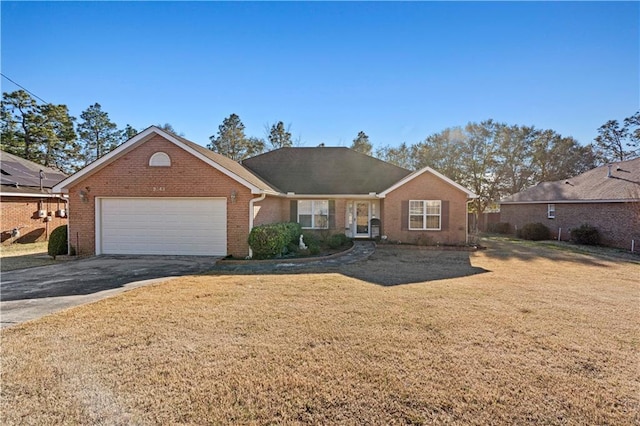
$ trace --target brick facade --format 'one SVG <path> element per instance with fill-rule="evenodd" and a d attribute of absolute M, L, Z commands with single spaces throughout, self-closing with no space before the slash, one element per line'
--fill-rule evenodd
<path fill-rule="evenodd" d="M 548 203 L 524 204 L 501 204 L 501 221 L 509 223 L 514 230 L 528 223 L 542 223 L 550 229 L 553 237 L 557 239 L 561 227 L 561 240 L 569 240 L 571 229 L 576 228 L 585 223 L 589 224 L 597 228 L 601 236 L 602 244 L 625 249 L 631 249 L 631 240 L 635 240 L 636 250 L 640 251 L 640 202 L 627 203 L 621 202 L 614 203 L 555 203 L 555 219 L 548 219 Z"/>
<path fill-rule="evenodd" d="M 466 244 L 467 194 L 429 172 L 425 172 L 417 177 L 391 192 L 381 202 L 381 220 L 382 234 L 387 236 L 389 241 L 397 241 L 408 243 L 427 242 L 431 244 Z M 408 211 L 403 211 L 402 205 L 410 200 L 441 200 L 443 204 L 442 230 L 436 231 L 408 230 Z"/>
<path fill-rule="evenodd" d="M 290 220 L 289 200 L 284 198 L 268 196 L 265 199 L 254 204 L 254 226 L 258 226 L 268 224 L 285 222 L 289 222 Z"/>
<path fill-rule="evenodd" d="M 227 199 L 227 254 L 243 258 L 249 253 L 248 238 L 251 213 L 255 227 L 264 224 L 296 220 L 291 215 L 291 198 L 269 195 L 263 200 L 254 202 L 253 211 L 249 212 L 251 200 L 259 197 L 248 188 L 206 162 L 201 160 L 159 134 L 151 134 L 149 139 L 133 143 L 109 162 L 95 165 L 87 175 L 72 180 L 68 192 L 70 206 L 68 210 L 70 241 L 79 255 L 92 255 L 96 253 L 96 212 L 97 200 L 112 197 L 148 198 L 165 197 L 177 198 L 188 197 L 214 197 Z M 381 219 L 381 234 L 386 234 L 390 240 L 412 243 L 457 244 L 466 242 L 466 209 L 467 193 L 433 174 L 427 171 L 387 194 L 385 199 L 369 199 L 375 206 L 375 216 Z M 402 212 L 403 205 L 408 204 L 408 200 L 442 200 L 442 231 L 425 231 L 407 230 L 408 212 Z M 329 234 L 345 232 L 347 211 L 350 201 L 347 196 L 331 199 L 330 208 L 332 216 Z M 149 167 L 149 160 L 156 152 L 165 152 L 170 158 L 171 166 Z"/>
<path fill-rule="evenodd" d="M 235 256 L 242 257 L 248 254 L 249 201 L 253 196 L 248 188 L 160 136 L 156 135 L 148 141 L 134 148 L 93 174 L 75 183 L 69 190 L 70 207 L 69 216 L 70 241 L 80 255 L 95 255 L 95 197 L 223 197 L 227 199 L 227 253 Z M 149 158 L 158 151 L 167 153 L 171 160 L 171 167 L 149 167 Z M 235 193 L 235 203 L 231 198 L 231 193 Z"/>
<path fill-rule="evenodd" d="M 3 245 L 10 244 L 14 242 L 21 243 L 30 243 L 38 241 L 46 241 L 54 229 L 60 226 L 67 224 L 67 218 L 58 216 L 57 212 L 61 209 L 67 209 L 67 203 L 64 199 L 46 197 L 42 198 L 11 196 L 3 196 L 0 201 L 1 208 L 0 213 L 1 232 L 0 236 Z M 42 218 L 38 217 L 38 211 L 42 209 L 46 211 L 49 221 Z M 12 238 L 12 230 L 18 228 L 21 236 L 17 238 Z"/>

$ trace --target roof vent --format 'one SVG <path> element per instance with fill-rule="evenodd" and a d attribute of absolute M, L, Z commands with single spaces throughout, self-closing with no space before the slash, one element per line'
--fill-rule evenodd
<path fill-rule="evenodd" d="M 612 164 L 608 164 L 607 167 L 608 167 L 607 178 L 608 178 L 612 177 Z"/>

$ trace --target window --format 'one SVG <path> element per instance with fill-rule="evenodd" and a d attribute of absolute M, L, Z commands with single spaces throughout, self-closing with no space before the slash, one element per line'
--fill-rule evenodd
<path fill-rule="evenodd" d="M 329 204 L 328 200 L 300 200 L 298 203 L 298 223 L 305 229 L 328 229 L 329 225 Z"/>
<path fill-rule="evenodd" d="M 409 230 L 441 230 L 441 200 L 409 200 Z"/>
<path fill-rule="evenodd" d="M 155 152 L 150 158 L 149 162 L 149 166 L 154 167 L 167 167 L 171 166 L 171 160 L 169 156 L 165 153 L 163 152 Z"/>
<path fill-rule="evenodd" d="M 555 210 L 555 204 L 548 204 L 548 218 L 551 219 L 555 219 L 556 215 Z"/>

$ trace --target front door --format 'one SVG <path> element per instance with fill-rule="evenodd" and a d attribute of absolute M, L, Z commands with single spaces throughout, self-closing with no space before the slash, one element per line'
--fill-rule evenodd
<path fill-rule="evenodd" d="M 368 238 L 370 235 L 370 201 L 356 201 L 354 203 L 355 233 L 355 237 L 361 237 Z"/>

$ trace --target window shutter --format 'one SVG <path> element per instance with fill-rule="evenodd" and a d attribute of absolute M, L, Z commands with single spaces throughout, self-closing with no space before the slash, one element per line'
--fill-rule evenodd
<path fill-rule="evenodd" d="M 298 205 L 297 200 L 291 200 L 290 203 L 290 221 L 296 223 L 298 222 L 297 203 Z"/>
<path fill-rule="evenodd" d="M 442 200 L 441 203 L 441 230 L 445 231 L 449 229 L 449 201 Z"/>
<path fill-rule="evenodd" d="M 409 218 L 409 201 L 407 200 L 401 202 L 401 230 L 408 230 Z"/>
<path fill-rule="evenodd" d="M 335 229 L 336 227 L 336 223 L 335 204 L 335 200 L 330 200 L 328 201 L 329 207 L 329 212 L 328 210 L 329 218 L 329 229 Z"/>

